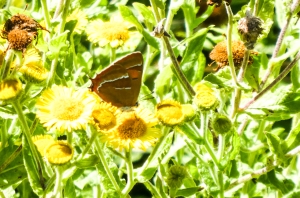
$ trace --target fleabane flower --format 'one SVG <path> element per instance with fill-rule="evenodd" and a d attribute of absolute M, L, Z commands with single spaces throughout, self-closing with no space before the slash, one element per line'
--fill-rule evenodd
<path fill-rule="evenodd" d="M 113 106 L 109 103 L 103 101 L 96 104 L 92 113 L 92 115 L 94 119 L 94 123 L 97 128 L 99 131 L 103 131 L 103 130 L 107 131 L 117 126 L 117 116 L 119 111 L 117 111 L 117 107 Z"/>
<path fill-rule="evenodd" d="M 156 107 L 156 116 L 161 123 L 167 126 L 174 126 L 182 124 L 186 121 L 189 121 L 194 118 L 195 114 L 195 112 L 192 106 L 188 104 L 183 105 L 176 101 L 172 100 L 163 100 L 163 101 L 157 104 Z"/>
<path fill-rule="evenodd" d="M 65 164 L 71 160 L 73 156 L 74 152 L 74 150 L 72 146 L 70 145 L 65 141 L 56 141 L 51 144 L 45 149 L 45 157 L 48 161 L 50 163 L 54 165 L 60 165 Z"/>
<path fill-rule="evenodd" d="M 91 22 L 87 28 L 86 33 L 87 31 L 88 38 L 91 42 L 98 43 L 100 47 L 103 47 L 109 44 L 113 48 L 117 48 L 124 45 L 124 44 L 130 37 L 130 33 L 129 29 L 132 25 L 130 23 L 126 22 L 120 17 L 115 17 L 108 21 L 96 20 Z"/>
<path fill-rule="evenodd" d="M 117 117 L 117 126 L 112 130 L 105 132 L 105 131 L 101 134 L 100 139 L 104 142 L 106 142 L 108 146 L 112 147 L 119 150 L 126 149 L 127 151 L 131 148 L 136 148 L 140 149 L 145 150 L 149 147 L 155 144 L 158 139 L 161 135 L 161 131 L 155 127 L 158 123 L 158 122 L 154 115 L 148 110 L 141 107 L 137 107 L 132 110 L 126 111 L 122 111 Z"/>
<path fill-rule="evenodd" d="M 66 131 L 70 132 L 77 129 L 85 129 L 87 123 L 91 123 L 93 121 L 92 114 L 93 108 L 96 103 L 95 97 L 93 95 L 90 91 L 84 89 L 75 91 L 74 89 L 62 86 L 55 86 L 50 89 L 48 89 L 42 93 L 36 104 L 37 110 L 38 108 L 37 115 L 40 121 L 47 130 L 53 129 L 62 132 Z"/>
<path fill-rule="evenodd" d="M 20 69 L 19 70 L 23 75 L 23 76 L 25 79 L 26 80 L 33 83 L 40 83 L 47 79 L 49 71 L 43 66 L 43 63 L 41 57 L 38 52 L 35 48 L 30 48 L 32 49 L 27 50 L 25 55 L 24 57 L 24 61 Z"/>
<path fill-rule="evenodd" d="M 87 15 L 81 10 L 77 8 L 77 9 L 74 10 L 67 18 L 67 22 L 71 21 L 72 20 L 76 20 L 77 22 L 75 26 L 74 32 L 78 33 L 76 34 L 81 34 L 81 32 L 85 30 L 86 24 L 88 24 Z"/>
<path fill-rule="evenodd" d="M 0 100 L 7 101 L 14 100 L 18 98 L 21 95 L 22 91 L 22 84 L 20 81 L 20 80 L 12 78 L 13 79 L 7 79 L 3 80 L 0 84 Z"/>

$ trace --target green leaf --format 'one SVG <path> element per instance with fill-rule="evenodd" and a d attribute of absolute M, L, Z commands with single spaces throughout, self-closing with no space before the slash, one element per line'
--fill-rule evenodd
<path fill-rule="evenodd" d="M 204 20 L 208 18 L 213 11 L 214 7 L 212 6 L 208 6 L 208 9 L 207 9 L 205 14 L 200 17 L 196 17 L 197 11 L 198 13 L 198 8 L 196 8 L 194 0 L 185 0 L 181 7 L 184 13 L 185 20 L 188 24 L 189 29 L 192 30 L 200 25 Z"/>
<path fill-rule="evenodd" d="M 163 10 L 165 9 L 164 2 L 161 0 L 154 0 L 155 3 L 157 7 Z"/>
<path fill-rule="evenodd" d="M 221 69 L 216 73 L 211 73 L 207 75 L 204 79 L 205 80 L 211 83 L 216 85 L 221 88 L 231 88 L 232 90 L 232 79 L 231 74 L 229 68 L 230 67 L 225 67 Z"/>
<path fill-rule="evenodd" d="M 293 113 L 294 114 L 300 112 L 300 94 L 299 92 L 295 92 L 291 90 L 291 86 L 287 85 L 289 86 L 283 86 L 277 87 L 275 91 L 273 92 L 269 92 L 259 99 L 249 107 L 246 111 L 246 113 L 254 117 L 255 118 L 261 119 L 265 119 L 273 121 L 281 120 L 291 118 Z"/>
<path fill-rule="evenodd" d="M 143 29 L 142 32 L 141 32 L 146 42 L 151 46 L 158 50 L 159 50 L 159 43 L 158 39 L 150 35 L 151 34 L 147 31 L 149 30 Z"/>
<path fill-rule="evenodd" d="M 200 81 L 202 77 L 201 73 L 200 74 L 201 76 L 199 76 L 198 70 L 204 70 L 204 68 L 199 67 L 201 66 L 205 66 L 199 62 L 199 58 L 202 53 L 203 45 L 206 38 L 206 33 L 207 33 L 209 29 L 208 28 L 204 28 L 193 35 L 191 39 L 189 39 L 188 46 L 184 53 L 184 54 L 183 58 L 181 62 L 181 66 L 187 78 L 194 82 Z"/>
<path fill-rule="evenodd" d="M 47 53 L 47 57 L 51 60 L 52 60 L 59 55 L 61 51 L 64 51 L 61 49 L 66 49 L 64 50 L 68 51 L 68 47 L 69 45 L 67 39 L 69 31 L 67 30 L 61 34 L 55 37 L 54 37 L 50 40 L 49 47 L 49 52 Z"/>
<path fill-rule="evenodd" d="M 75 186 L 72 178 L 70 178 L 68 179 L 63 192 L 64 192 L 64 197 L 67 198 L 71 198 L 76 197 Z"/>
<path fill-rule="evenodd" d="M 99 163 L 100 160 L 98 156 L 94 155 L 90 155 L 86 157 L 84 157 L 84 158 L 80 160 L 75 162 L 75 165 L 79 168 L 85 168 L 92 167 Z"/>
<path fill-rule="evenodd" d="M 294 189 L 295 185 L 291 180 L 284 179 L 283 175 L 282 178 L 279 179 L 278 177 L 279 175 L 275 173 L 275 170 L 273 170 L 267 173 L 268 179 L 272 185 L 273 185 L 278 189 L 284 194 L 286 194 L 290 192 Z"/>
<path fill-rule="evenodd" d="M 24 163 L 26 170 L 27 170 L 28 180 L 33 190 L 37 195 L 42 196 L 43 194 L 43 189 L 41 185 L 41 181 L 39 176 L 38 171 L 36 168 L 34 159 L 31 152 L 29 145 L 24 135 L 22 138 L 22 139 Z"/>
<path fill-rule="evenodd" d="M 170 83 L 174 74 L 173 73 L 170 65 L 168 65 L 163 68 L 158 75 L 155 80 L 155 86 L 156 94 L 161 97 L 165 95 L 164 94 L 169 92 L 170 88 Z"/>
<path fill-rule="evenodd" d="M 132 12 L 127 6 L 121 5 L 119 6 L 119 10 L 124 20 L 125 20 L 134 24 L 140 33 L 141 32 L 142 32 L 144 28 L 143 27 L 142 25 L 135 16 Z"/>
<path fill-rule="evenodd" d="M 239 154 L 240 150 L 240 137 L 235 129 L 232 136 L 232 140 L 229 142 L 232 142 L 230 152 L 230 158 L 229 156 L 230 161 L 235 159 L 238 154 Z"/>
<path fill-rule="evenodd" d="M 291 72 L 291 80 L 293 84 L 294 89 L 296 90 L 300 88 L 300 80 L 299 76 L 300 72 L 300 64 L 296 64 L 293 68 Z"/>
<path fill-rule="evenodd" d="M 277 136 L 272 133 L 267 132 L 266 134 L 267 142 L 272 153 L 274 153 L 278 158 L 282 159 L 286 158 L 284 156 L 283 149 L 285 149 L 281 147 L 283 147 L 282 140 Z"/>
<path fill-rule="evenodd" d="M 199 187 L 193 187 L 189 188 L 181 189 L 177 190 L 176 195 L 176 196 L 180 196 L 185 197 L 191 196 L 193 195 L 200 190 L 202 189 Z"/>
<path fill-rule="evenodd" d="M 284 141 L 284 142 L 286 145 L 286 149 L 284 149 L 284 151 L 285 153 L 291 150 L 300 145 L 300 122 L 298 122 L 298 123 L 289 133 L 289 134 Z"/>
<path fill-rule="evenodd" d="M 135 9 L 138 10 L 140 14 L 145 20 L 154 25 L 156 25 L 155 17 L 154 16 L 151 10 L 145 5 L 144 4 L 135 2 L 135 3 L 132 4 Z"/>
<path fill-rule="evenodd" d="M 27 179 L 27 173 L 23 163 L 23 158 L 22 154 L 19 154 L 14 160 L 8 164 L 4 170 L 1 170 L 0 175 L 0 189 L 3 190 L 12 186 L 15 188 L 24 180 Z M 0 155 L 0 166 L 2 167 L 7 161 L 14 153 L 18 147 L 14 146 L 8 146 L 1 150 Z"/>
<path fill-rule="evenodd" d="M 167 152 L 168 150 L 169 152 L 172 141 L 174 133 L 169 133 L 166 137 L 160 140 L 161 142 L 157 144 L 155 145 L 157 145 L 151 153 L 145 163 L 148 164 L 145 170 L 138 174 L 137 179 L 138 181 L 142 181 L 144 182 L 149 180 L 153 175 L 154 169 L 158 170 L 157 169 L 159 165 L 159 158 L 163 158 Z"/>
<path fill-rule="evenodd" d="M 176 131 L 178 130 L 183 133 L 191 140 L 195 142 L 196 144 L 203 145 L 203 140 L 199 135 L 199 134 L 192 129 L 189 125 L 185 123 L 185 124 L 177 126 L 176 127 Z"/>

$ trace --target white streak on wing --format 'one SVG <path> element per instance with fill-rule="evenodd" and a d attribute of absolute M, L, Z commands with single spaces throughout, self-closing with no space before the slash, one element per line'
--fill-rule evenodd
<path fill-rule="evenodd" d="M 124 79 L 129 78 L 129 75 L 127 74 L 122 76 L 121 77 L 110 80 L 106 80 L 101 83 L 100 83 L 98 87 L 100 87 L 105 83 L 109 82 L 113 82 L 120 79 Z"/>
<path fill-rule="evenodd" d="M 141 64 L 135 64 L 137 65 L 133 65 L 127 68 L 133 68 L 139 66 L 141 66 Z"/>
<path fill-rule="evenodd" d="M 127 87 L 123 88 L 114 88 L 118 90 L 124 90 L 122 89 L 128 90 L 132 89 L 130 88 L 132 87 Z"/>

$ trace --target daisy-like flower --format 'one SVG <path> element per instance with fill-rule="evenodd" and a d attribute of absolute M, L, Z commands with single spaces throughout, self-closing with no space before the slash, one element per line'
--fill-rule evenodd
<path fill-rule="evenodd" d="M 186 105 L 182 105 L 178 102 L 173 100 L 164 100 L 156 105 L 156 116 L 159 120 L 159 121 L 165 125 L 170 126 L 174 126 L 179 125 L 186 121 L 190 120 L 194 117 L 195 113 L 192 106 L 187 104 Z"/>
<path fill-rule="evenodd" d="M 107 131 L 115 127 L 117 123 L 117 116 L 118 114 L 117 107 L 113 106 L 109 103 L 103 102 L 99 102 L 101 103 L 97 103 L 93 111 L 92 115 L 94 119 L 95 124 L 98 130 L 104 131 L 103 130 Z"/>
<path fill-rule="evenodd" d="M 70 145 L 65 141 L 55 141 L 46 148 L 45 152 L 45 156 L 49 163 L 56 165 L 59 165 L 64 164 L 68 162 L 72 159 L 74 152 L 74 150 L 72 146 Z"/>
<path fill-rule="evenodd" d="M 161 135 L 161 131 L 155 127 L 157 124 L 157 120 L 153 114 L 149 110 L 139 107 L 135 109 L 130 111 L 125 111 L 121 112 L 117 118 L 118 125 L 112 130 L 102 133 L 100 137 L 101 141 L 105 142 L 110 146 L 116 149 L 122 150 L 124 147 L 127 151 L 131 148 L 138 148 L 144 150 L 151 146 L 155 144 L 158 139 Z"/>
<path fill-rule="evenodd" d="M 55 86 L 43 92 L 41 96 L 38 100 L 36 104 L 37 110 L 37 116 L 40 120 L 40 121 L 48 130 L 53 129 L 62 132 L 66 131 L 70 132 L 77 129 L 85 129 L 87 123 L 93 122 L 92 114 L 93 108 L 96 103 L 95 98 L 91 92 L 87 90 L 80 90 L 76 91 L 71 88 L 60 86 Z"/>
<path fill-rule="evenodd" d="M 17 79 L 4 79 L 0 84 L 0 100 L 6 101 L 15 99 L 19 97 L 22 92 L 22 83 Z"/>
<path fill-rule="evenodd" d="M 51 144 L 55 142 L 52 136 L 50 135 L 35 135 L 37 136 L 33 136 L 32 139 L 37 148 L 41 155 L 42 156 L 46 155 L 45 154 L 45 149 Z"/>
<path fill-rule="evenodd" d="M 32 48 L 28 50 L 27 49 L 23 64 L 21 68 L 19 70 L 23 75 L 24 78 L 28 81 L 34 83 L 40 83 L 47 79 L 48 73 L 47 69 L 43 67 L 43 63 L 41 57 L 38 52 L 35 48 Z"/>
<path fill-rule="evenodd" d="M 130 34 L 129 29 L 132 25 L 131 25 L 119 17 L 114 17 L 116 18 L 111 18 L 111 20 L 105 22 L 101 20 L 96 20 L 91 22 L 86 31 L 88 36 L 88 38 L 91 42 L 98 43 L 100 47 L 105 47 L 108 43 L 113 48 L 117 48 L 121 46 L 130 38 Z"/>
<path fill-rule="evenodd" d="M 77 8 L 77 9 L 74 10 L 67 18 L 67 22 L 72 20 L 76 20 L 77 22 L 74 30 L 77 34 L 81 34 L 81 32 L 85 30 L 86 25 L 88 22 L 86 14 L 81 10 Z"/>

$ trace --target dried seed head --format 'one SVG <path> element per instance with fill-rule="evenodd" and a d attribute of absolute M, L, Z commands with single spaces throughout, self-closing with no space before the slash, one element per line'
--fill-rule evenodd
<path fill-rule="evenodd" d="M 224 67 L 229 65 L 228 59 L 227 48 L 227 41 L 221 41 L 216 45 L 209 55 L 210 59 L 215 61 L 216 62 L 218 66 L 216 69 L 217 70 Z M 239 69 L 243 61 L 244 56 L 246 49 L 242 41 L 232 41 L 232 53 L 233 57 L 234 65 L 236 69 Z M 250 55 L 248 64 L 252 64 L 253 60 L 253 57 L 251 56 Z M 257 55 L 257 52 L 255 52 L 251 51 L 251 55 Z"/>
<path fill-rule="evenodd" d="M 253 49 L 258 37 L 262 33 L 263 29 L 261 26 L 262 26 L 262 21 L 260 18 L 253 16 L 252 15 L 249 11 L 246 11 L 246 17 L 240 19 L 238 23 L 238 31 L 242 40 L 247 48 L 248 49 L 250 50 Z"/>
<path fill-rule="evenodd" d="M 32 41 L 34 39 L 38 36 L 38 32 L 36 32 L 40 29 L 48 31 L 43 27 L 36 21 L 28 16 L 27 16 L 23 14 L 16 14 L 6 21 L 4 25 L 3 29 L 1 32 L 1 37 L 8 40 L 9 42 L 9 48 L 25 52 L 26 48 Z"/>
<path fill-rule="evenodd" d="M 39 29 L 44 29 L 38 22 L 31 18 L 23 14 L 19 14 L 12 16 L 5 24 L 4 28 L 6 29 L 4 30 L 8 32 L 14 29 L 18 29 L 25 30 L 29 32 L 37 31 Z"/>
<path fill-rule="evenodd" d="M 9 48 L 16 50 L 23 51 L 27 48 L 27 46 L 31 43 L 35 36 L 31 33 L 26 32 L 28 31 L 17 29 L 11 30 L 8 34 L 7 40 L 9 41 Z"/>

